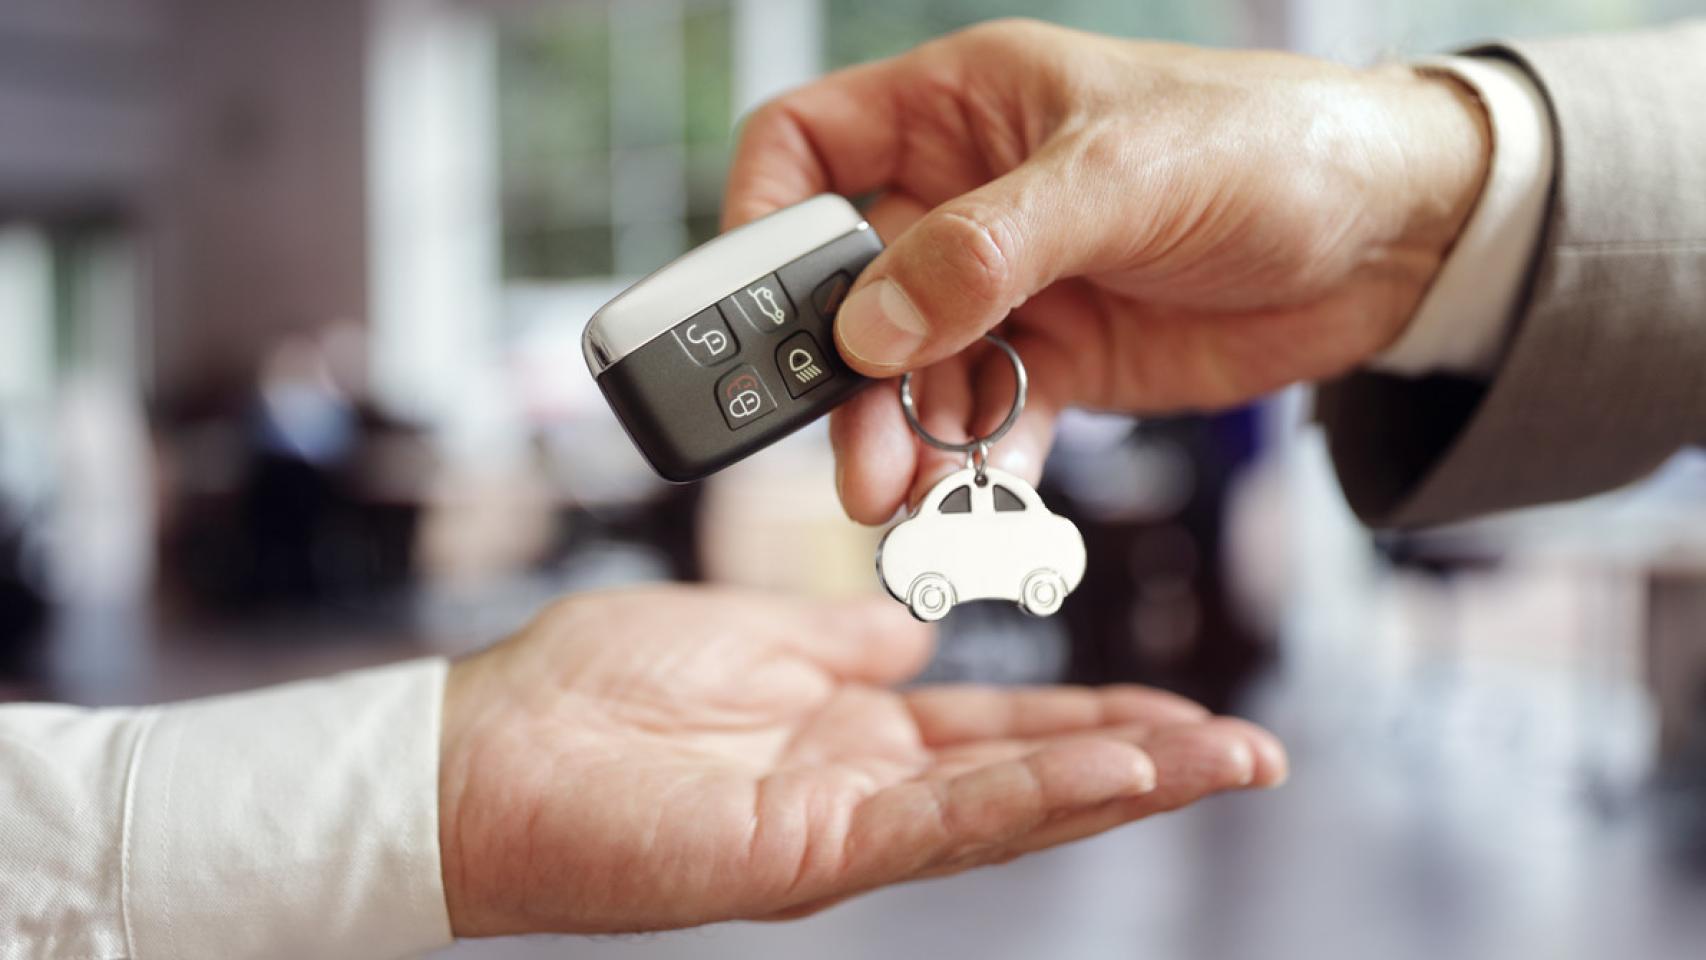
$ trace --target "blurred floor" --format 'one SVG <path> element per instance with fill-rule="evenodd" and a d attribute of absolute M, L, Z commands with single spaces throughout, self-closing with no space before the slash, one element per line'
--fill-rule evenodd
<path fill-rule="evenodd" d="M 822 960 L 871 957 L 1090 958 L 1362 958 L 1627 957 L 1697 957 L 1706 925 L 1697 908 L 1701 885 L 1664 874 L 1651 860 L 1637 824 L 1587 831 L 1523 822 L 1520 809 L 1476 820 L 1438 804 L 1439 792 L 1417 778 L 1336 763 L 1305 754 L 1292 783 L 1274 795 L 1231 797 L 997 869 L 882 892 L 809 920 L 787 925 L 733 924 L 675 934 L 591 941 L 540 940 L 469 944 L 443 952 L 445 958 L 732 958 L 809 956 Z"/>

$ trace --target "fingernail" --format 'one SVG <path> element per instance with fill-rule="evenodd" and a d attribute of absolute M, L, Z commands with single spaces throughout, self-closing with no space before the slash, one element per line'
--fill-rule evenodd
<path fill-rule="evenodd" d="M 861 289 L 848 298 L 838 313 L 837 325 L 842 348 L 852 358 L 874 367 L 897 367 L 905 363 L 922 344 L 927 332 L 925 321 L 902 289 L 894 281 L 883 278 Z"/>
<path fill-rule="evenodd" d="M 1238 743 L 1229 752 L 1228 759 L 1236 771 L 1235 776 L 1235 786 L 1240 788 L 1249 787 L 1254 783 L 1256 772 L 1256 760 L 1253 751 L 1248 744 Z"/>
<path fill-rule="evenodd" d="M 1153 761 L 1148 755 L 1144 753 L 1135 764 L 1134 786 L 1133 795 L 1140 795 L 1152 792 L 1158 785 L 1158 772 Z"/>
<path fill-rule="evenodd" d="M 1276 789 L 1284 785 L 1289 779 L 1289 761 L 1283 748 L 1277 741 L 1259 740 L 1254 748 L 1258 765 L 1265 779 L 1261 786 L 1266 789 Z"/>

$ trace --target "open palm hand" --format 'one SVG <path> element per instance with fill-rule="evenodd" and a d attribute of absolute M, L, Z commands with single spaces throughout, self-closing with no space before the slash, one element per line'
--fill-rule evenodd
<path fill-rule="evenodd" d="M 922 667 L 931 652 L 931 632 L 886 600 L 834 604 L 750 594 L 676 588 L 589 595 L 561 602 L 512 639 L 455 667 L 447 694 L 441 807 L 445 878 L 454 929 L 462 936 L 538 931 L 607 932 L 666 929 L 736 918 L 797 916 L 872 888 L 1003 860 L 1099 832 L 1227 789 L 1275 784 L 1284 778 L 1284 753 L 1267 733 L 1165 693 L 1132 687 L 999 689 L 967 686 L 890 690 Z"/>

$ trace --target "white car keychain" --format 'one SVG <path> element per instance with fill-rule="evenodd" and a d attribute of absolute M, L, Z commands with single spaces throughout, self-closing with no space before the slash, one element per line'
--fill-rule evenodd
<path fill-rule="evenodd" d="M 878 549 L 877 568 L 885 589 L 922 621 L 940 620 L 958 603 L 983 599 L 1004 599 L 1016 602 L 1023 611 L 1040 617 L 1055 613 L 1083 578 L 1087 557 L 1081 534 L 1070 520 L 1049 511 L 1033 488 L 1019 477 L 986 466 L 990 448 L 1016 423 L 1026 401 L 1027 375 L 1017 352 L 1002 339 L 986 335 L 1012 362 L 1016 379 L 1015 399 L 1006 418 L 990 435 L 960 443 L 944 442 L 924 429 L 917 416 L 911 392 L 910 373 L 902 378 L 899 397 L 909 426 L 931 447 L 967 455 L 967 466 L 936 483 L 908 518 L 889 530 Z"/>

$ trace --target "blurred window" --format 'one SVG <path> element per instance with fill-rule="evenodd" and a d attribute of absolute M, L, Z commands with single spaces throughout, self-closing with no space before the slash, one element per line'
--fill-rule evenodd
<path fill-rule="evenodd" d="M 1004 486 L 996 485 L 993 491 L 993 503 L 995 512 L 1023 512 L 1026 508 L 1023 501 L 1020 497 Z"/>
<path fill-rule="evenodd" d="M 677 0 L 634 4 L 571 3 L 534 6 L 500 16 L 498 26 L 498 125 L 503 275 L 510 280 L 557 280 L 642 275 L 716 233 L 723 175 L 731 141 L 732 44 L 730 0 Z"/>

